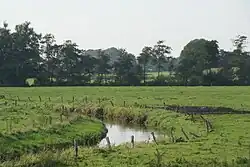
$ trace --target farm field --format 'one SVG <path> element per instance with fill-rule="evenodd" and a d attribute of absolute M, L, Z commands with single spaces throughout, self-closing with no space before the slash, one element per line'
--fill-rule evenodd
<path fill-rule="evenodd" d="M 250 163 L 249 159 L 250 149 L 250 87 L 31 87 L 27 88 L 0 88 L 0 166 L 101 166 L 196 166 L 248 166 Z M 166 138 L 156 138 L 156 142 L 151 143 L 139 142 L 132 148 L 126 143 L 110 148 L 99 148 L 95 145 L 105 136 L 106 128 L 101 120 L 107 120 L 120 122 L 127 124 L 143 125 L 165 134 Z M 75 159 L 75 152 L 73 146 L 74 139 L 78 143 L 79 147 L 77 159 Z"/>

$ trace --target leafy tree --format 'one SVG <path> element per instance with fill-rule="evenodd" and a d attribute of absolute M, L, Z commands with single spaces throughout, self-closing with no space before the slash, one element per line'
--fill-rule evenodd
<path fill-rule="evenodd" d="M 176 69 L 176 67 L 178 63 L 178 59 L 173 57 L 169 57 L 168 66 L 168 70 L 170 73 L 171 76 L 172 74 Z"/>
<path fill-rule="evenodd" d="M 96 58 L 91 56 L 92 55 L 87 54 L 84 52 L 83 52 L 80 59 L 80 63 L 82 68 L 81 67 L 83 74 L 84 78 L 84 82 L 90 83 L 91 81 L 92 76 L 94 75 L 96 70 L 95 71 L 98 61 Z"/>
<path fill-rule="evenodd" d="M 97 59 L 97 66 L 96 68 L 98 75 L 99 84 L 101 84 L 103 80 L 104 79 L 106 83 L 106 75 L 110 73 L 111 66 L 110 63 L 110 55 L 104 52 L 104 51 L 100 49 L 98 50 Z"/>
<path fill-rule="evenodd" d="M 244 48 L 246 48 L 247 40 L 247 36 L 242 35 L 238 35 L 238 37 L 237 35 L 235 39 L 233 39 L 232 43 L 233 41 L 233 45 L 235 48 L 235 50 L 237 50 L 241 52 L 243 52 Z"/>
<path fill-rule="evenodd" d="M 76 66 L 79 60 L 80 56 L 81 50 L 76 47 L 78 47 L 76 43 L 74 43 L 70 40 L 66 40 L 62 46 L 61 45 L 60 51 L 57 58 L 59 59 L 60 65 L 59 80 L 62 82 L 66 82 L 68 83 L 73 82 L 75 75 L 77 75 L 78 71 L 76 70 Z"/>
<path fill-rule="evenodd" d="M 211 68 L 213 67 L 217 67 L 217 63 L 219 58 L 219 48 L 218 43 L 215 39 L 210 41 L 203 39 L 195 39 L 191 41 L 184 47 L 184 48 L 181 53 L 180 58 L 179 64 L 177 70 L 178 75 L 180 75 L 182 79 L 183 77 L 183 81 L 186 85 L 189 82 L 194 82 L 197 84 L 201 84 L 204 73 L 204 70 L 208 70 L 210 74 L 211 72 Z"/>
<path fill-rule="evenodd" d="M 8 66 L 11 62 L 11 59 L 9 59 L 12 53 L 12 38 L 11 33 L 9 28 L 8 30 L 8 26 L 7 22 L 4 22 L 3 25 L 4 26 L 0 28 L 0 84 L 8 84 L 8 80 L 11 76 L 10 75 L 10 70 L 9 72 L 10 67 Z"/>
<path fill-rule="evenodd" d="M 10 69 L 10 73 L 11 77 L 8 80 L 13 84 L 24 84 L 26 79 L 29 78 L 34 78 L 38 77 L 39 73 L 39 64 L 40 64 L 42 60 L 40 56 L 40 46 L 41 34 L 37 34 L 31 26 L 30 28 L 30 22 L 25 22 L 25 23 L 18 25 L 15 28 L 15 32 L 11 33 L 13 43 L 12 46 L 12 54 L 8 55 L 7 60 L 11 63 L 7 65 Z"/>
<path fill-rule="evenodd" d="M 137 84 L 141 81 L 140 80 L 137 75 L 137 71 L 138 67 L 137 68 L 135 56 L 129 53 L 124 49 L 120 49 L 120 55 L 117 61 L 115 61 L 114 66 L 114 72 L 116 76 L 116 82 L 122 84 L 127 84 L 132 85 Z"/>
<path fill-rule="evenodd" d="M 233 51 L 234 59 L 235 57 L 234 67 L 237 67 L 238 69 L 236 73 L 238 78 L 239 82 L 243 84 L 249 84 L 250 82 L 250 77 L 249 73 L 250 67 L 250 56 L 249 52 L 244 51 L 244 47 L 245 49 L 247 45 L 247 38 L 246 36 L 238 35 L 233 41 L 233 45 L 235 48 Z"/>
<path fill-rule="evenodd" d="M 163 67 L 163 64 L 167 62 L 169 58 L 167 55 L 171 53 L 172 48 L 169 46 L 167 46 L 165 45 L 163 40 L 159 40 L 156 45 L 154 45 L 152 53 L 153 57 L 153 63 L 157 66 L 158 78 Z"/>
<path fill-rule="evenodd" d="M 206 49 L 207 54 L 204 54 L 208 57 L 205 57 L 205 62 L 206 60 L 205 66 L 206 64 L 205 68 L 211 70 L 211 68 L 215 68 L 218 67 L 218 63 L 217 65 L 219 58 L 219 48 L 218 41 L 214 40 L 210 40 L 212 41 L 206 41 L 205 47 Z"/>
<path fill-rule="evenodd" d="M 146 79 L 147 65 L 152 57 L 152 49 L 151 47 L 147 47 L 147 46 L 143 48 L 141 53 L 140 54 L 140 55 L 137 59 L 139 64 L 143 67 L 143 79 L 145 85 L 146 83 Z"/>
<path fill-rule="evenodd" d="M 49 80 L 51 84 L 52 83 L 56 77 L 56 71 L 58 72 L 59 69 L 57 68 L 59 64 L 57 57 L 59 53 L 59 50 L 60 46 L 59 46 L 55 43 L 56 41 L 54 35 L 50 34 L 45 34 L 47 35 L 43 36 L 41 43 L 42 52 L 44 57 L 42 66 L 40 71 L 43 76 L 42 79 Z"/>

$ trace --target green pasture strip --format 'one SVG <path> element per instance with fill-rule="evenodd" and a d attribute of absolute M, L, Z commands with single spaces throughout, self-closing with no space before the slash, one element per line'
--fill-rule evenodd
<path fill-rule="evenodd" d="M 73 145 L 73 141 L 74 139 L 78 140 L 79 144 L 94 144 L 98 143 L 105 132 L 104 128 L 101 122 L 95 121 L 91 119 L 78 117 L 78 119 L 72 121 L 68 124 L 54 126 L 50 128 L 37 130 L 38 131 L 27 131 L 22 133 L 18 133 L 7 135 L 2 134 L 0 138 L 0 147 L 1 159 L 5 159 L 12 158 L 16 156 L 20 156 L 22 154 L 26 152 L 36 152 L 44 147 L 53 148 L 59 148 L 59 149 Z"/>
<path fill-rule="evenodd" d="M 76 103 L 83 103 L 86 97 L 89 102 L 97 103 L 99 99 L 104 99 L 107 101 L 112 101 L 116 105 L 123 105 L 124 101 L 128 104 L 134 104 L 135 102 L 139 104 L 156 105 L 163 104 L 164 101 L 167 104 L 173 104 L 193 106 L 215 106 L 228 107 L 236 109 L 241 109 L 250 110 L 250 87 L 241 87 L 234 86 L 230 87 L 49 87 L 15 88 L 0 88 L 0 92 L 7 97 L 14 97 L 18 96 L 20 100 L 24 100 L 28 101 L 28 96 L 33 101 L 39 101 L 39 95 L 42 100 L 42 102 L 51 100 L 51 103 L 72 103 L 74 96 Z"/>

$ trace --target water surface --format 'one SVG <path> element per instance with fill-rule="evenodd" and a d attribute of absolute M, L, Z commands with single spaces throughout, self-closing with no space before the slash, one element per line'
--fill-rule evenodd
<path fill-rule="evenodd" d="M 107 137 L 109 137 L 111 144 L 111 145 L 115 145 L 115 146 L 129 142 L 130 144 L 131 140 L 131 136 L 133 135 L 135 140 L 135 142 L 152 142 L 153 138 L 152 137 L 151 132 L 154 132 L 155 134 L 156 138 L 160 135 L 152 130 L 146 128 L 135 126 L 120 125 L 116 123 L 105 123 L 106 127 L 108 130 Z M 105 137 L 98 145 L 100 146 L 98 147 L 103 147 L 107 146 L 107 142 Z"/>

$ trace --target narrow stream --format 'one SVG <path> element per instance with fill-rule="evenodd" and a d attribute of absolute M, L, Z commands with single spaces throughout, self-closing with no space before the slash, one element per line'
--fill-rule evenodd
<path fill-rule="evenodd" d="M 135 142 L 151 142 L 153 141 L 152 137 L 151 132 L 155 132 L 154 133 L 157 139 L 158 136 L 163 136 L 151 129 L 147 129 L 142 127 L 134 126 L 122 125 L 115 123 L 105 123 L 106 127 L 108 130 L 107 137 L 109 137 L 111 144 L 111 145 L 115 146 L 129 142 L 130 144 L 131 140 L 131 136 L 134 135 L 134 138 Z M 107 146 L 107 142 L 105 137 L 98 145 L 100 147 L 105 147 Z"/>

